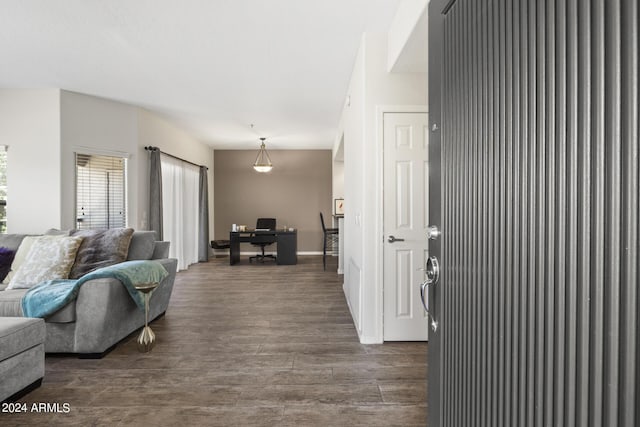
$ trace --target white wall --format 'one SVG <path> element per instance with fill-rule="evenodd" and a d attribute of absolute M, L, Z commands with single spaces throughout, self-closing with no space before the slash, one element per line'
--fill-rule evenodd
<path fill-rule="evenodd" d="M 8 146 L 7 157 L 7 231 L 11 233 L 41 233 L 49 228 L 59 227 L 61 218 L 60 133 L 60 91 L 56 89 L 44 90 L 0 90 L 0 144 Z"/>
<path fill-rule="evenodd" d="M 377 109 L 382 106 L 399 105 L 415 106 L 427 104 L 427 77 L 425 73 L 387 73 L 387 34 L 364 34 L 349 87 L 350 105 L 345 107 L 342 118 L 342 128 L 339 132 L 344 132 L 344 159 L 345 223 L 345 281 L 344 290 L 362 343 L 382 342 L 381 277 L 378 262 L 381 258 L 382 196 L 382 142 L 377 139 L 378 120 Z"/>
<path fill-rule="evenodd" d="M 333 199 L 344 198 L 344 160 L 333 160 L 332 167 L 332 189 Z M 334 207 L 332 205 L 332 213 L 333 211 Z"/>
<path fill-rule="evenodd" d="M 209 167 L 210 229 L 213 233 L 213 149 L 193 138 L 167 120 L 141 108 L 112 100 L 62 90 L 0 90 L 0 144 L 8 145 L 8 181 L 7 226 L 10 233 L 40 233 L 49 228 L 75 228 L 75 151 L 107 154 L 114 153 L 128 156 L 128 225 L 137 229 L 147 229 L 148 189 L 148 156 L 143 146 L 153 145 L 168 153 Z"/>
<path fill-rule="evenodd" d="M 139 209 L 139 194 L 133 190 L 138 188 L 137 184 L 138 154 L 137 149 L 138 133 L 137 112 L 138 108 L 130 105 L 97 97 L 62 90 L 61 95 L 61 129 L 62 157 L 60 162 L 62 179 L 62 216 L 60 229 L 76 228 L 75 183 L 75 152 L 128 156 L 128 197 L 127 224 L 134 228 L 141 228 L 137 222 L 137 213 Z"/>
<path fill-rule="evenodd" d="M 401 0 L 388 32 L 388 41 L 387 70 L 398 72 L 427 72 L 428 58 L 428 6 L 429 0 Z"/>
<path fill-rule="evenodd" d="M 338 198 L 344 198 L 344 136 L 342 133 L 336 142 L 332 152 L 332 195 L 334 200 Z"/>
<path fill-rule="evenodd" d="M 364 207 L 365 182 L 364 177 L 364 165 L 360 158 L 364 149 L 365 125 L 364 113 L 365 109 L 365 36 L 363 36 L 354 67 L 348 92 L 349 103 L 343 111 L 342 122 L 344 137 L 344 189 L 345 207 L 344 230 L 344 290 L 358 334 L 363 341 L 362 300 L 362 270 L 364 262 L 363 251 L 363 234 L 361 217 Z"/>
<path fill-rule="evenodd" d="M 172 124 L 167 120 L 155 114 L 143 109 L 138 109 L 139 141 L 137 149 L 138 165 L 138 191 L 140 210 L 139 208 L 137 222 L 141 228 L 147 228 L 148 222 L 148 153 L 144 150 L 144 146 L 154 146 L 165 152 L 196 164 L 208 167 L 209 213 L 209 231 L 212 240 L 214 229 L 214 211 L 213 207 L 214 195 L 214 151 L 211 147 L 200 142 Z"/>

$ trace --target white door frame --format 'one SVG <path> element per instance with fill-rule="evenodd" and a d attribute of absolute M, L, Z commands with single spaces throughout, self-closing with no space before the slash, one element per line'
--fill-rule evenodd
<path fill-rule="evenodd" d="M 384 126 L 383 119 L 385 113 L 428 113 L 428 105 L 376 105 L 376 131 L 374 147 L 376 155 L 375 174 L 376 172 L 376 183 L 374 221 L 375 225 L 374 229 L 375 253 L 375 260 L 374 283 L 376 302 L 376 324 L 375 326 L 377 342 L 382 343 L 384 339 L 384 321 L 383 317 L 384 309 L 384 302 L 383 298 L 384 288 L 384 224 L 383 219 L 384 205 L 383 193 L 384 187 L 384 160 L 383 156 L 384 140 Z"/>

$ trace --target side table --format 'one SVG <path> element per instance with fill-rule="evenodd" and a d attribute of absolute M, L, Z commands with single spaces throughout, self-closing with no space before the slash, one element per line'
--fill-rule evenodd
<path fill-rule="evenodd" d="M 140 352 L 150 352 L 155 345 L 155 335 L 151 328 L 148 326 L 149 308 L 149 303 L 152 292 L 156 289 L 159 283 L 155 282 L 150 283 L 144 283 L 135 285 L 136 290 L 144 295 L 145 307 L 145 325 L 140 334 L 137 340 L 137 347 Z"/>

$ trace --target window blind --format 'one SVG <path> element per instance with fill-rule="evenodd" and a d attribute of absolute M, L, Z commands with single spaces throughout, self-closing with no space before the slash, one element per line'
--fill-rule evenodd
<path fill-rule="evenodd" d="M 76 153 L 76 204 L 77 208 L 76 225 L 78 229 L 115 228 L 126 226 L 126 158 L 102 155 Z"/>

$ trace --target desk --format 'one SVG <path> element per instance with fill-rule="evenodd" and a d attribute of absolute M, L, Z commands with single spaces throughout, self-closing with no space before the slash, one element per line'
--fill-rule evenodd
<path fill-rule="evenodd" d="M 271 231 L 253 231 L 249 230 L 242 232 L 230 232 L 230 265 L 237 264 L 240 260 L 240 243 L 246 242 L 249 243 L 255 243 L 267 241 L 267 239 L 272 239 L 275 234 L 277 249 L 277 264 L 282 265 L 292 265 L 297 263 L 297 231 L 283 231 L 279 230 Z"/>

